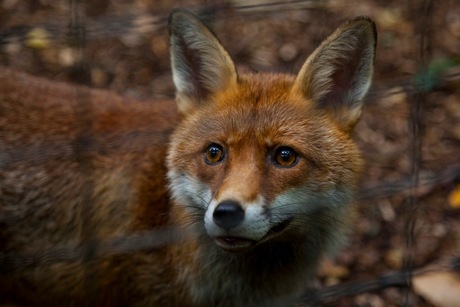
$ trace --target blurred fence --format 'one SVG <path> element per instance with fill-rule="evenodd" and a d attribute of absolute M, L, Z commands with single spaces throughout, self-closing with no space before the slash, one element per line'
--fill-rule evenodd
<path fill-rule="evenodd" d="M 343 297 L 394 287 L 406 289 L 410 293 L 412 276 L 442 270 L 460 271 L 458 254 L 432 260 L 432 265 L 421 268 L 414 267 L 413 258 L 414 244 L 416 244 L 415 225 L 421 210 L 427 210 L 419 206 L 418 199 L 428 187 L 460 182 L 460 161 L 440 171 L 421 174 L 422 157 L 421 153 L 424 119 L 429 97 L 427 93 L 441 87 L 452 84 L 458 84 L 460 79 L 460 67 L 456 61 L 435 71 L 428 69 L 432 56 L 432 38 L 436 30 L 433 24 L 434 0 L 424 0 L 405 3 L 414 8 L 413 22 L 417 24 L 419 51 L 416 61 L 421 69 L 419 75 L 379 83 L 372 88 L 367 98 L 368 103 L 404 92 L 408 98 L 410 115 L 408 121 L 410 136 L 410 174 L 393 181 L 380 183 L 374 186 L 364 186 L 359 193 L 359 200 L 373 200 L 402 194 L 405 199 L 404 216 L 405 221 L 404 264 L 402 270 L 385 274 L 374 278 L 315 289 L 307 291 L 299 303 L 318 305 Z M 70 0 L 70 18 L 53 24 L 43 24 L 38 27 L 24 26 L 0 30 L 0 49 L 19 43 L 33 47 L 56 43 L 72 46 L 77 52 L 75 67 L 75 83 L 90 84 L 90 74 L 88 64 L 85 59 L 85 48 L 88 41 L 106 39 L 135 33 L 148 34 L 152 31 L 165 31 L 167 14 L 149 14 L 141 16 L 130 15 L 96 19 L 85 18 L 83 1 Z M 187 239 L 175 229 L 165 229 L 135 234 L 109 241 L 99 242 L 94 235 L 95 231 L 92 227 L 91 200 L 92 182 L 88 181 L 84 184 L 86 199 L 85 203 L 84 244 L 76 246 L 71 245 L 50 250 L 37 251 L 32 254 L 0 254 L 0 273 L 22 268 L 50 264 L 57 262 L 71 262 L 101 257 L 140 250 L 144 250 Z M 231 4 L 224 2 L 206 6 L 196 7 L 197 12 L 205 18 L 212 20 L 217 13 L 222 18 L 230 18 L 236 14 L 244 15 L 250 18 L 269 18 L 273 15 L 284 11 L 307 10 L 326 10 L 336 2 L 316 0 L 302 1 L 263 2 L 259 4 L 243 4 L 237 1 Z M 85 140 L 92 137 L 89 132 L 91 123 L 86 111 L 88 107 L 84 93 L 80 93 L 78 110 L 80 125 L 80 139 Z M 83 172 L 91 173 L 91 166 L 83 151 L 76 154 Z M 22 155 L 36 155 L 40 152 L 25 150 Z M 410 305 L 408 294 L 403 305 Z"/>

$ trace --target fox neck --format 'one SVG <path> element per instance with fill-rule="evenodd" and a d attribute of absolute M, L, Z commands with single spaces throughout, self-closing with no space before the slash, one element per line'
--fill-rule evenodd
<path fill-rule="evenodd" d="M 197 305 L 216 304 L 226 306 L 236 306 L 240 305 L 253 306 L 278 306 L 281 301 L 284 305 L 287 300 L 297 297 L 306 289 L 317 268 L 311 265 L 318 263 L 322 249 L 318 246 L 313 237 L 309 240 L 308 235 L 295 233 L 289 236 L 289 240 L 274 240 L 263 243 L 244 253 L 232 253 L 221 250 L 207 234 L 202 225 L 198 223 L 191 226 L 181 226 L 188 237 L 193 233 L 194 237 L 171 248 L 172 254 L 170 258 L 178 273 L 176 282 L 183 285 L 190 290 L 187 296 Z M 280 302 L 266 301 L 267 297 L 280 297 Z M 182 208 L 174 210 L 187 210 Z"/>

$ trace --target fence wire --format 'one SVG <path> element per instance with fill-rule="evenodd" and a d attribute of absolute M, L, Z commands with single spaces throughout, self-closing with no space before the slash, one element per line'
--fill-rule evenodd
<path fill-rule="evenodd" d="M 447 259 L 437 259 L 436 263 L 427 269 L 416 268 L 414 264 L 414 247 L 416 243 L 416 222 L 422 209 L 419 205 L 418 199 L 428 187 L 460 181 L 460 164 L 452 165 L 436 173 L 421 174 L 422 154 L 425 108 L 431 98 L 430 93 L 416 83 L 412 77 L 373 87 L 367 98 L 369 103 L 389 95 L 396 95 L 402 92 L 408 94 L 410 117 L 408 124 L 410 135 L 410 175 L 395 181 L 382 183 L 372 187 L 364 187 L 359 194 L 360 200 L 369 200 L 399 195 L 406 197 L 405 208 L 405 246 L 403 267 L 401 271 L 378 276 L 373 279 L 359 281 L 316 289 L 306 291 L 300 302 L 315 306 L 334 299 L 395 287 L 406 289 L 404 305 L 411 306 L 410 293 L 412 277 L 435 271 L 460 271 L 460 257 L 454 255 Z M 190 234 L 185 234 L 173 228 L 168 228 L 133 234 L 106 241 L 97 238 L 93 220 L 93 168 L 89 150 L 101 145 L 96 140 L 98 136 L 92 134 L 91 102 L 83 87 L 77 93 L 78 105 L 76 109 L 79 131 L 74 146 L 74 155 L 84 180 L 83 187 L 84 193 L 80 215 L 83 222 L 81 229 L 81 244 L 61 247 L 29 253 L 0 253 L 0 273 L 10 272 L 14 270 L 62 262 L 71 262 L 82 261 L 87 265 L 85 278 L 88 304 L 96 301 L 93 284 L 97 277 L 97 268 L 91 264 L 93 259 L 108 257 L 115 254 L 125 254 L 136 251 L 147 250 L 190 239 Z M 158 31 L 166 27 L 167 14 L 136 16 L 129 15 L 103 20 L 89 20 L 84 16 L 84 0 L 69 0 L 69 6 L 71 11 L 67 35 L 62 34 L 62 24 L 49 24 L 41 25 L 47 32 L 51 40 L 64 40 L 78 52 L 79 61 L 75 72 L 75 82 L 86 85 L 90 84 L 89 70 L 85 51 L 87 40 L 95 40 L 123 35 L 127 31 Z M 235 12 L 260 18 L 265 18 L 274 12 L 297 10 L 327 9 L 330 1 L 306 0 L 243 5 L 218 4 L 198 8 L 202 16 L 212 19 L 215 14 L 227 14 L 231 17 Z M 417 61 L 421 69 L 426 68 L 432 56 L 433 15 L 436 10 L 436 2 L 432 0 L 406 2 L 417 12 L 414 16 L 419 43 L 419 53 Z M 27 42 L 28 26 L 11 30 L 0 31 L 0 46 L 19 41 Z M 46 150 L 42 148 L 25 148 L 5 158 L 6 159 L 47 159 Z M 460 79 L 460 72 L 457 66 L 437 76 L 437 86 Z M 143 144 L 148 144 L 150 139 L 163 138 L 152 133 L 141 136 L 147 140 Z M 398 84 L 398 92 L 388 90 Z"/>

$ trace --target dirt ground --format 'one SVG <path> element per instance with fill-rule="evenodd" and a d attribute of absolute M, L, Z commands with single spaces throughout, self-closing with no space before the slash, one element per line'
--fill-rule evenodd
<path fill-rule="evenodd" d="M 348 245 L 337 258 L 326 262 L 318 278 L 319 286 L 345 285 L 351 282 L 373 280 L 382 275 L 397 272 L 409 266 L 417 270 L 431 268 L 437 273 L 424 279 L 416 279 L 412 290 L 382 285 L 379 290 L 327 299 L 320 305 L 333 306 L 446 306 L 431 296 L 436 291 L 443 297 L 455 297 L 446 301 L 456 307 L 455 299 L 460 300 L 460 275 L 449 273 L 449 261 L 460 255 L 460 3 L 456 0 L 410 0 L 406 1 L 382 0 L 283 1 L 251 0 L 218 1 L 116 0 L 87 1 L 87 6 L 70 7 L 67 1 L 35 0 L 1 0 L 0 5 L 0 63 L 39 76 L 72 82 L 83 81 L 94 87 L 105 88 L 127 95 L 143 98 L 172 98 L 174 93 L 170 72 L 166 23 L 168 12 L 174 7 L 184 6 L 206 15 L 208 21 L 241 70 L 297 72 L 308 54 L 341 22 L 359 15 L 367 15 L 375 20 L 379 34 L 374 83 L 367 98 L 362 120 L 357 126 L 355 136 L 362 150 L 366 164 L 358 206 L 359 218 Z M 69 39 L 69 32 L 80 34 L 72 19 L 85 27 L 85 43 Z M 439 285 L 447 294 L 437 291 Z"/>

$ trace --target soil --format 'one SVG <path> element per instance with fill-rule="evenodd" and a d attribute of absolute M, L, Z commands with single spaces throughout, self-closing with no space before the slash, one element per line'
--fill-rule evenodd
<path fill-rule="evenodd" d="M 460 229 L 460 97 L 460 4 L 457 0 L 431 1 L 427 0 L 303 1 L 278 2 L 265 0 L 236 1 L 216 1 L 116 0 L 88 1 L 86 8 L 77 3 L 72 9 L 67 2 L 43 0 L 5 0 L 0 2 L 0 64 L 51 79 L 82 83 L 140 98 L 173 98 L 174 91 L 169 64 L 168 36 L 166 25 L 168 13 L 172 8 L 182 6 L 203 14 L 241 70 L 258 71 L 275 71 L 295 73 L 318 44 L 342 22 L 359 15 L 366 15 L 375 20 L 379 35 L 374 82 L 367 98 L 362 117 L 354 136 L 362 150 L 366 163 L 358 204 L 358 219 L 347 246 L 337 257 L 326 262 L 318 277 L 318 286 L 346 285 L 351 282 L 373 280 L 383 275 L 409 268 L 416 272 L 421 268 L 432 267 L 436 270 L 449 270 L 448 262 L 459 256 Z M 320 305 L 333 306 L 433 306 L 428 298 L 414 290 L 382 284 L 377 290 L 326 299 Z"/>

